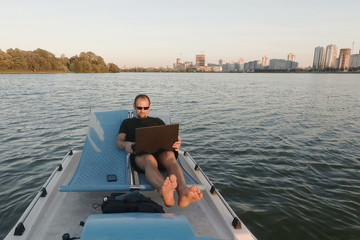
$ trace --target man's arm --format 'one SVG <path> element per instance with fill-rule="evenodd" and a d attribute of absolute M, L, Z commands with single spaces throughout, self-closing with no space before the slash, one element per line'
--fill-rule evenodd
<path fill-rule="evenodd" d="M 125 151 L 129 153 L 133 153 L 132 145 L 133 147 L 135 144 L 135 142 L 133 142 L 125 141 L 126 137 L 126 134 L 124 133 L 119 133 L 117 139 L 116 144 L 119 149 L 125 149 Z"/>

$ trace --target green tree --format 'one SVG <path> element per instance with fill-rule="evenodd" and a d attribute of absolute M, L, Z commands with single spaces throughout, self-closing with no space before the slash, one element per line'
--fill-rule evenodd
<path fill-rule="evenodd" d="M 107 63 L 108 72 L 112 73 L 116 73 L 120 72 L 120 69 L 117 65 L 113 63 L 109 63 L 108 65 Z"/>
<path fill-rule="evenodd" d="M 17 48 L 15 50 L 11 48 L 7 50 L 7 54 L 11 56 L 14 64 L 12 69 L 22 71 L 27 71 L 27 64 L 24 56 L 25 54 L 25 52 L 20 50 Z"/>
<path fill-rule="evenodd" d="M 0 70 L 9 70 L 13 68 L 14 64 L 12 57 L 6 53 L 1 50 L 0 51 Z"/>
<path fill-rule="evenodd" d="M 45 60 L 45 65 L 41 67 L 47 70 L 57 70 L 57 60 L 54 54 L 51 53 L 45 50 L 39 48 L 34 51 L 33 50 L 33 54 L 36 54 L 41 58 Z"/>
<path fill-rule="evenodd" d="M 36 52 L 28 51 L 27 53 L 26 51 L 25 57 L 27 64 L 27 69 L 33 72 L 45 72 L 51 70 L 51 64 L 47 62 L 47 60 L 39 54 Z"/>
<path fill-rule="evenodd" d="M 71 57 L 69 61 L 69 69 L 71 72 L 80 73 L 81 71 L 80 66 L 80 62 L 78 56 L 74 56 L 76 57 Z"/>
<path fill-rule="evenodd" d="M 81 52 L 79 56 L 77 56 L 70 58 L 69 63 L 69 70 L 77 73 L 104 73 L 108 72 L 108 68 L 105 63 L 102 57 L 98 56 L 95 54 L 91 52 Z"/>
<path fill-rule="evenodd" d="M 67 58 L 63 53 L 59 59 L 57 59 L 58 65 L 58 71 L 67 72 L 71 71 L 69 70 L 69 66 L 70 62 L 69 63 L 69 58 Z"/>
<path fill-rule="evenodd" d="M 78 55 L 74 56 L 69 59 L 63 53 L 60 58 L 56 58 L 54 54 L 48 51 L 39 48 L 33 51 L 24 51 L 17 49 L 9 49 L 5 52 L 0 50 L 0 71 L 9 70 L 21 72 L 25 71 L 40 72 L 64 72 L 87 73 L 96 73 L 119 72 L 121 71 L 115 64 L 111 63 L 107 65 L 102 57 L 98 56 L 92 52 L 81 52 L 79 56 Z"/>
<path fill-rule="evenodd" d="M 79 63 L 80 67 L 82 73 L 90 73 L 94 72 L 94 69 L 90 62 L 83 60 L 82 59 Z"/>

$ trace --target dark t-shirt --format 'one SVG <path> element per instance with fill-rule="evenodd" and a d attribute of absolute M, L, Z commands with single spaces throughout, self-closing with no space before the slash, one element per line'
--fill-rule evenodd
<path fill-rule="evenodd" d="M 140 119 L 135 117 L 134 118 L 124 119 L 122 123 L 119 130 L 119 133 L 125 133 L 126 137 L 125 141 L 135 142 L 135 128 L 145 127 L 161 125 L 165 125 L 165 123 L 159 118 L 148 117 L 144 119 Z"/>

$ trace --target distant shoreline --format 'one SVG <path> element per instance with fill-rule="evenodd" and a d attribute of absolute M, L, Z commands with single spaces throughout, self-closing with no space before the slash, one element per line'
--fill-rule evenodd
<path fill-rule="evenodd" d="M 281 73 L 302 74 L 352 74 L 360 74 L 360 71 L 352 72 L 323 72 L 301 71 L 266 71 L 256 72 L 258 71 L 252 72 L 200 72 L 202 71 L 195 72 L 173 71 L 121 71 L 116 73 L 186 73 L 205 73 L 209 74 L 213 73 L 228 74 L 247 74 L 268 73 Z M 49 72 L 44 71 L 40 72 L 24 71 L 0 71 L 0 74 L 104 74 L 104 73 L 81 73 L 71 72 L 51 71 L 47 71 Z M 110 73 L 106 73 L 105 74 L 109 74 Z"/>
<path fill-rule="evenodd" d="M 312 69 L 310 66 L 306 68 L 282 69 L 268 69 L 270 68 L 245 70 L 235 69 L 232 71 L 220 71 L 228 68 L 221 69 L 221 65 L 217 65 L 216 69 L 212 68 L 189 66 L 184 69 L 164 67 L 128 67 L 119 68 L 116 64 L 112 63 L 106 64 L 103 58 L 90 51 L 88 52 L 82 52 L 78 55 L 69 58 L 62 54 L 60 58 L 56 57 L 53 53 L 47 51 L 39 48 L 33 51 L 25 51 L 17 48 L 15 49 L 10 48 L 5 52 L 0 49 L 0 74 L 53 74 L 76 73 L 108 73 L 131 72 L 152 72 L 156 73 L 160 72 L 171 73 L 251 73 L 324 73 L 328 74 L 339 73 L 360 73 L 360 67 L 347 69 L 329 68 L 318 70 Z"/>
<path fill-rule="evenodd" d="M 54 71 L 44 72 L 40 72 L 24 71 L 0 71 L 0 74 L 61 74 L 72 73 L 70 72 L 66 72 Z"/>

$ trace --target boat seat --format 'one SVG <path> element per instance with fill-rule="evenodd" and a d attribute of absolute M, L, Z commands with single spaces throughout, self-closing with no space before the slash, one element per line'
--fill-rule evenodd
<path fill-rule="evenodd" d="M 140 190 L 155 190 L 146 180 L 143 173 L 138 173 L 138 182 L 135 184 L 133 180 L 134 178 L 128 159 L 128 154 L 123 150 L 118 149 L 116 145 L 116 141 L 120 125 L 124 119 L 131 117 L 133 111 L 123 110 L 117 111 L 108 111 L 104 112 L 98 111 L 91 111 L 90 122 L 82 154 L 77 168 L 72 178 L 68 184 L 60 186 L 60 192 L 79 192 L 102 191 L 117 191 Z M 157 116 L 163 119 L 166 124 L 171 123 L 169 115 L 154 112 L 150 116 Z M 183 171 L 187 184 L 197 184 L 197 182 L 185 171 Z"/>
<path fill-rule="evenodd" d="M 204 240 L 210 238 L 200 238 L 196 236 L 188 220 L 183 215 L 177 214 L 139 213 L 120 213 L 118 214 L 97 214 L 91 215 L 87 218 L 80 240 L 95 240 L 102 239 L 111 240 L 124 239 L 122 240 L 133 239 L 141 240 L 148 239 L 157 239 L 162 240 L 162 239 L 185 240 Z"/>

